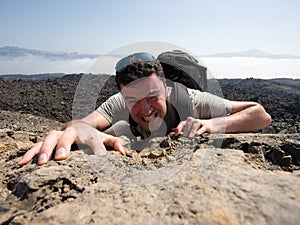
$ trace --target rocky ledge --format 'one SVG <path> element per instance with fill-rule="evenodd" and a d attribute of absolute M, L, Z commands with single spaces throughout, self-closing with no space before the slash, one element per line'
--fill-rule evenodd
<path fill-rule="evenodd" d="M 0 224 L 168 224 L 298 224 L 300 219 L 300 134 L 247 134 L 205 135 L 192 139 L 170 136 L 156 139 L 138 146 L 128 142 L 125 157 L 112 150 L 102 157 L 91 154 L 88 148 L 80 146 L 80 150 L 73 150 L 69 159 L 62 161 L 51 161 L 46 165 L 38 166 L 35 159 L 29 164 L 22 167 L 17 167 L 17 161 L 31 146 L 42 138 L 46 132 L 59 126 L 59 123 L 34 116 L 15 114 L 13 118 L 20 118 L 14 127 L 2 125 L 0 132 L 0 168 L 1 172 L 0 194 Z M 33 127 L 26 129 L 29 123 Z"/>

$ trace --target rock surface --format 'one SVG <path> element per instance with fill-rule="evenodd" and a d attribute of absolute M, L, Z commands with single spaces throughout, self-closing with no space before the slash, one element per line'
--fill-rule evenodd
<path fill-rule="evenodd" d="M 62 161 L 51 161 L 45 165 L 38 167 L 36 157 L 30 164 L 20 167 L 16 165 L 25 152 L 38 141 L 42 140 L 46 133 L 54 129 L 61 129 L 62 123 L 72 117 L 72 103 L 78 79 L 71 77 L 46 81 L 8 81 L 0 79 L 1 93 L 0 110 L 0 224 L 168 224 L 300 224 L 300 163 L 299 80 L 264 81 L 252 79 L 244 80 L 221 80 L 224 96 L 230 99 L 243 100 L 254 100 L 262 103 L 273 118 L 273 125 L 257 133 L 248 134 L 204 135 L 193 139 L 175 138 L 171 134 L 167 137 L 157 138 L 145 143 L 127 143 L 125 157 L 112 150 L 102 157 L 91 154 L 91 150 L 84 146 L 79 146 L 80 150 L 73 150 L 69 159 Z M 97 98 L 98 104 L 117 90 L 110 79 Z M 89 79 L 86 86 L 92 87 L 94 81 Z"/>
<path fill-rule="evenodd" d="M 20 167 L 16 165 L 21 156 L 48 131 L 62 124 L 34 116 L 23 116 L 28 123 L 42 131 L 29 132 L 21 126 L 23 120 L 19 121 L 19 131 L 14 131 L 10 128 L 0 129 L 0 168 L 2 172 L 0 188 L 0 224 L 283 224 L 298 224 L 300 217 L 300 174 L 298 157 L 300 156 L 300 134 L 249 134 L 205 135 L 191 140 L 181 137 L 175 140 L 172 136 L 155 139 L 141 151 L 135 151 L 128 143 L 125 157 L 113 151 L 102 157 L 90 154 L 87 148 L 73 151 L 69 159 L 62 161 L 51 161 L 43 166 L 36 165 L 36 159 L 30 164 Z M 284 156 L 291 155 L 283 149 L 293 149 L 296 153 L 290 157 L 290 165 L 276 165 L 274 159 L 266 153 L 272 149 L 284 152 Z M 10 113 L 12 117 L 17 118 L 19 114 Z"/>

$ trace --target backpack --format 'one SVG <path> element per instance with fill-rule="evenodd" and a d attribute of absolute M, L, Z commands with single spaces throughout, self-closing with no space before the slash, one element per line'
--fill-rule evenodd
<path fill-rule="evenodd" d="M 171 94 L 171 103 L 175 108 L 178 114 L 178 121 L 186 120 L 187 117 L 191 116 L 195 116 L 195 112 L 193 112 L 192 108 L 192 103 L 189 96 L 187 89 L 188 88 L 194 89 L 202 91 L 207 91 L 207 68 L 199 65 L 197 60 L 189 54 L 180 50 L 172 50 L 174 51 L 169 51 L 159 54 L 157 58 L 161 64 L 164 70 L 165 77 L 167 81 L 167 85 L 172 87 L 174 90 Z"/>
<path fill-rule="evenodd" d="M 198 90 L 203 91 L 207 91 L 207 68 L 202 66 L 198 64 L 198 61 L 194 57 L 187 53 L 180 50 L 172 50 L 174 51 L 169 51 L 161 53 L 157 58 L 161 64 L 164 70 L 165 75 L 165 79 L 180 83 L 189 88 Z"/>

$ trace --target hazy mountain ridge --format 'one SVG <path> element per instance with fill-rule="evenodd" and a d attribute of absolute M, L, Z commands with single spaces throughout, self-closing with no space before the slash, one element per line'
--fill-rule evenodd
<path fill-rule="evenodd" d="M 70 53 L 45 51 L 35 50 L 23 48 L 6 46 L 7 47 L 0 47 L 0 74 L 4 75 L 27 74 L 25 75 L 36 74 L 44 74 L 63 73 L 67 74 L 80 73 L 97 73 L 114 74 L 114 64 L 116 61 L 103 62 L 100 71 L 89 71 L 95 64 L 95 63 L 111 59 L 116 60 L 122 57 L 121 55 L 105 54 L 105 55 Z M 198 56 L 199 60 L 204 62 L 214 76 L 220 78 L 246 78 L 250 77 L 267 79 L 274 78 L 294 78 L 299 79 L 300 63 L 300 57 L 296 56 L 280 54 L 271 54 L 258 50 L 253 49 L 245 51 L 233 53 L 219 53 L 215 54 Z"/>
<path fill-rule="evenodd" d="M 0 48 L 0 57 L 9 58 L 26 57 L 30 56 L 41 57 L 52 59 L 58 59 L 63 60 L 74 59 L 93 58 L 97 58 L 103 55 L 99 54 L 83 54 L 75 52 L 61 52 L 49 51 L 30 49 L 12 46 L 5 46 Z M 245 51 L 235 52 L 221 52 L 213 54 L 200 55 L 200 57 L 225 57 L 223 58 L 232 57 L 249 57 L 262 58 L 281 59 L 285 58 L 292 59 L 300 59 L 300 56 L 293 55 L 287 54 L 277 54 L 269 53 L 256 49 L 250 49 Z"/>
<path fill-rule="evenodd" d="M 61 52 L 47 51 L 31 49 L 17 47 L 11 46 L 3 46 L 5 47 L 0 47 L 0 57 L 8 58 L 29 57 L 31 56 L 40 57 L 51 59 L 64 60 L 76 59 L 91 58 L 97 58 L 101 55 L 95 54 L 82 54 L 75 52 L 67 53 L 69 52 Z"/>
<path fill-rule="evenodd" d="M 74 80 L 80 80 L 82 76 L 86 75 L 87 76 L 112 76 L 109 74 L 101 74 L 81 73 L 43 73 L 41 74 L 32 74 L 28 75 L 22 74 L 17 74 L 1 75 L 0 73 L 0 78 L 4 78 L 6 80 L 15 80 L 34 81 L 39 81 L 55 79 Z"/>
<path fill-rule="evenodd" d="M 41 80 L 53 79 L 57 78 L 61 78 L 67 75 L 64 73 L 47 73 L 43 74 L 35 74 L 29 75 L 19 74 L 1 75 L 0 76 L 1 77 L 7 80 Z"/>
<path fill-rule="evenodd" d="M 206 55 L 202 55 L 201 57 L 220 57 L 224 58 L 231 57 L 248 57 L 261 58 L 280 59 L 300 59 L 300 56 L 285 54 L 275 54 L 269 53 L 256 49 L 251 49 L 247 50 L 239 52 L 228 52 L 218 53 Z"/>

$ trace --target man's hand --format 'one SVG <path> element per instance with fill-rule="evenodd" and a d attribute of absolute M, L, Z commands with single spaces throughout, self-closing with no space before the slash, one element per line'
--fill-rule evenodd
<path fill-rule="evenodd" d="M 183 136 L 190 138 L 192 138 L 206 132 L 209 133 L 213 132 L 212 131 L 212 124 L 210 120 L 206 120 L 196 119 L 192 117 L 188 117 L 186 121 L 183 121 L 179 123 L 177 127 L 172 130 L 176 132 L 174 133 L 177 135 L 183 134 Z"/>
<path fill-rule="evenodd" d="M 119 138 L 103 133 L 86 123 L 78 121 L 75 121 L 68 126 L 64 131 L 52 131 L 48 134 L 43 142 L 39 142 L 28 151 L 27 151 L 23 157 L 18 163 L 19 166 L 22 166 L 26 164 L 36 155 L 38 155 L 38 164 L 41 165 L 46 163 L 50 160 L 56 145 L 56 151 L 54 156 L 55 160 L 62 160 L 68 158 L 70 154 L 71 145 L 75 142 L 79 144 L 84 144 L 90 146 L 96 155 L 102 155 L 106 154 L 106 150 L 105 146 L 110 146 L 121 153 L 121 154 L 125 154 L 123 144 Z"/>

